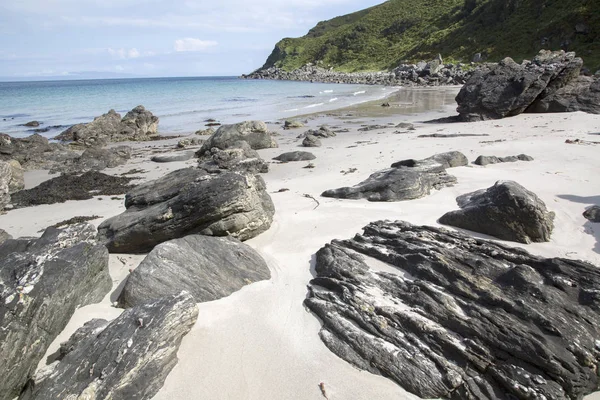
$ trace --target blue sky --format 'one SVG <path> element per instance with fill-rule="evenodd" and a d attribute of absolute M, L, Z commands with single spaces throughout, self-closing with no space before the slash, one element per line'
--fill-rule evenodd
<path fill-rule="evenodd" d="M 379 4 L 381 0 L 150 0 L 3 0 L 0 4 L 0 77 L 8 79 L 61 76 L 74 78 L 90 71 L 102 78 L 124 74 L 139 76 L 196 76 L 237 75 L 250 72 L 263 64 L 276 42 L 282 38 L 302 36 L 319 21 Z"/>

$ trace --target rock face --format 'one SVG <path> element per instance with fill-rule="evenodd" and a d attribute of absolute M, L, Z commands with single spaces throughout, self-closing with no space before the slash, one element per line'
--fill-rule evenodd
<path fill-rule="evenodd" d="M 135 306 L 185 290 L 193 296 L 195 302 L 203 302 L 215 300 L 227 296 L 248 284 L 270 278 L 270 272 L 264 260 L 256 251 L 236 239 L 228 237 L 224 238 L 199 235 L 190 235 L 183 238 L 173 240 L 157 245 L 129 276 L 118 300 L 119 305 L 125 308 Z"/>
<path fill-rule="evenodd" d="M 247 121 L 241 123 L 230 125 L 223 125 L 213 134 L 205 142 L 197 153 L 200 156 L 215 147 L 222 150 L 232 147 L 236 142 L 243 141 L 247 142 L 251 149 L 255 150 L 269 148 L 274 148 L 279 147 L 264 123 L 259 121 Z"/>
<path fill-rule="evenodd" d="M 583 216 L 590 221 L 596 223 L 600 223 L 600 206 L 592 206 L 583 213 Z"/>
<path fill-rule="evenodd" d="M 35 134 L 25 138 L 13 138 L 8 135 L 0 133 L 0 161 L 7 161 L 14 160 L 18 161 L 25 170 L 40 169 L 51 169 L 56 165 L 60 165 L 69 161 L 70 159 L 79 157 L 79 153 L 69 150 L 64 146 L 57 143 L 49 143 L 48 139 L 38 134 Z"/>
<path fill-rule="evenodd" d="M 302 142 L 302 146 L 305 147 L 321 147 L 322 145 L 320 139 L 310 134 L 306 136 Z"/>
<path fill-rule="evenodd" d="M 126 164 L 131 157 L 132 151 L 131 147 L 127 146 L 119 146 L 106 149 L 95 147 L 87 148 L 79 157 L 70 159 L 64 163 L 55 165 L 51 170 L 52 173 L 58 172 L 75 174 L 90 171 L 100 171 L 108 168 L 112 168 Z"/>
<path fill-rule="evenodd" d="M 0 360 L 0 399 L 9 400 L 17 396 L 51 343 L 67 324 L 76 308 L 100 301 L 113 285 L 108 272 L 108 250 L 95 241 L 96 230 L 91 224 L 78 224 L 62 229 L 48 228 L 39 239 L 6 240 L 0 247 Z"/>
<path fill-rule="evenodd" d="M 492 156 L 479 156 L 474 162 L 474 164 L 483 166 L 491 164 L 522 161 L 534 161 L 533 157 L 523 154 L 515 156 L 500 157 Z"/>
<path fill-rule="evenodd" d="M 199 157 L 199 168 L 211 173 L 218 173 L 222 171 L 235 171 L 253 174 L 262 173 L 266 173 L 270 170 L 267 162 L 261 158 L 259 154 L 254 150 L 250 146 L 246 141 L 239 141 L 232 144 L 231 146 L 224 150 L 214 147 Z"/>
<path fill-rule="evenodd" d="M 363 233 L 350 240 L 334 241 L 318 251 L 316 257 L 316 278 L 312 280 L 306 305 L 322 322 L 320 337 L 332 352 L 361 369 L 385 376 L 420 397 L 483 400 L 520 398 L 575 399 L 598 389 L 598 355 L 596 345 L 600 337 L 600 303 L 596 293 L 600 290 L 600 270 L 591 264 L 567 259 L 545 259 L 533 256 L 523 250 L 511 248 L 442 229 L 411 225 L 405 222 L 380 221 L 368 225 Z M 371 257 L 380 262 L 370 267 Z"/>
<path fill-rule="evenodd" d="M 428 195 L 432 189 L 440 189 L 444 187 L 451 186 L 456 182 L 456 178 L 448 174 L 445 169 L 445 165 L 463 165 L 467 158 L 459 152 L 452 152 L 439 154 L 423 160 L 404 160 L 393 164 L 391 168 L 376 172 L 366 180 L 352 187 L 345 187 L 324 191 L 321 196 L 348 199 L 366 199 L 370 201 L 399 201 L 416 199 Z"/>
<path fill-rule="evenodd" d="M 489 64 L 473 73 L 456 97 L 460 119 L 464 121 L 474 121 L 496 119 L 517 115 L 526 111 L 538 112 L 567 111 L 581 110 L 589 112 L 600 113 L 600 83 L 590 78 L 578 78 L 584 61 L 580 58 L 575 57 L 575 53 L 566 53 L 562 51 L 553 52 L 542 50 L 531 62 L 526 61 L 519 65 L 509 57 L 496 64 Z"/>
<path fill-rule="evenodd" d="M 25 185 L 24 182 L 24 171 L 20 164 L 17 160 L 9 160 L 8 162 L 11 168 L 11 178 L 8 185 L 9 187 L 9 193 L 13 193 L 23 189 Z"/>
<path fill-rule="evenodd" d="M 101 147 L 110 142 L 129 141 L 129 140 L 138 141 L 148 140 L 158 135 L 157 130 L 159 119 L 141 105 L 128 112 L 122 119 L 120 114 L 112 110 L 88 123 L 75 125 L 58 135 L 55 139 L 63 141 L 72 141 L 74 144 L 86 147 Z"/>
<path fill-rule="evenodd" d="M 183 337 L 188 333 L 197 320 L 198 310 L 196 303 L 189 294 L 183 292 L 177 295 L 167 297 L 125 311 L 112 322 L 96 319 L 89 322 L 79 329 L 61 349 L 61 360 L 49 365 L 37 372 L 19 399 L 23 400 L 44 399 L 52 400 L 71 399 L 151 399 L 163 385 L 169 373 L 178 362 L 177 353 Z"/>
<path fill-rule="evenodd" d="M 0 161 L 0 212 L 4 209 L 6 205 L 10 204 L 11 200 L 9 185 L 12 179 L 12 169 L 10 163 Z"/>
<path fill-rule="evenodd" d="M 307 161 L 316 159 L 315 155 L 309 152 L 301 151 L 295 151 L 291 152 L 286 152 L 272 159 L 277 160 L 283 162 Z"/>
<path fill-rule="evenodd" d="M 125 204 L 127 211 L 105 221 L 99 226 L 99 238 L 112 252 L 139 253 L 150 251 L 155 245 L 173 239 L 196 233 L 212 236 L 232 236 L 241 240 L 247 240 L 265 231 L 270 227 L 274 213 L 274 206 L 261 177 L 232 172 L 223 172 L 219 174 L 209 174 L 203 170 L 190 168 L 173 172 L 160 179 L 138 186 L 127 194 Z"/>
<path fill-rule="evenodd" d="M 549 241 L 553 227 L 554 213 L 547 210 L 545 203 L 534 194 L 514 181 L 499 181 L 492 187 L 457 197 L 457 202 L 461 210 L 448 212 L 439 219 L 440 223 L 491 235 L 506 240 L 524 243 Z"/>
<path fill-rule="evenodd" d="M 0 229 L 0 245 L 6 241 L 6 240 L 11 239 L 12 239 L 12 236 L 2 229 Z"/>

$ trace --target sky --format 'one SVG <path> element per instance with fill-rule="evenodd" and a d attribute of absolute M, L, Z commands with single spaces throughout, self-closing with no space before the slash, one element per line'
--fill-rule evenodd
<path fill-rule="evenodd" d="M 275 45 L 281 38 L 302 36 L 318 22 L 382 3 L 384 0 L 0 0 L 0 79 L 7 80 L 52 77 L 77 78 L 98 77 L 231 76 L 249 73 L 263 65 Z"/>

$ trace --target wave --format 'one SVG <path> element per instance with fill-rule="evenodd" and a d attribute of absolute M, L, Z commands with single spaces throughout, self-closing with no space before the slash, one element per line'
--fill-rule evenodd
<path fill-rule="evenodd" d="M 357 96 L 359 94 L 363 94 L 367 92 L 365 91 L 356 91 L 358 92 L 355 92 L 354 91 L 353 96 Z"/>
<path fill-rule="evenodd" d="M 333 93 L 333 90 L 326 90 L 319 92 L 320 94 L 327 93 Z"/>
<path fill-rule="evenodd" d="M 300 110 L 297 108 L 292 109 L 284 110 L 284 112 L 294 112 Z"/>
<path fill-rule="evenodd" d="M 329 101 L 330 103 L 338 100 L 337 96 L 336 98 L 331 98 Z"/>
<path fill-rule="evenodd" d="M 305 107 L 303 108 L 311 108 L 318 107 L 324 105 L 324 103 L 314 103 L 316 104 L 312 104 Z"/>

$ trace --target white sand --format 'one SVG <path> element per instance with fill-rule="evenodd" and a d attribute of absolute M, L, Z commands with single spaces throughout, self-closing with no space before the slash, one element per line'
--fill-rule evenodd
<path fill-rule="evenodd" d="M 281 148 L 258 151 L 267 160 L 287 150 L 309 150 L 317 156 L 314 169 L 302 169 L 307 162 L 273 164 L 264 178 L 271 193 L 286 187 L 288 192 L 271 194 L 276 207 L 275 221 L 269 231 L 247 242 L 264 256 L 271 268 L 272 280 L 251 285 L 224 299 L 200 304 L 199 322 L 184 339 L 178 354 L 180 360 L 155 399 L 321 399 L 319 383 L 323 381 L 330 399 L 391 399 L 414 398 L 391 381 L 354 368 L 330 352 L 318 338 L 320 322 L 302 306 L 311 276 L 311 260 L 317 250 L 332 239 L 351 237 L 370 221 L 382 219 L 403 219 L 412 223 L 436 225 L 436 221 L 443 213 L 456 208 L 455 198 L 461 194 L 488 187 L 498 180 L 515 180 L 538 195 L 556 215 L 554 232 L 550 243 L 526 245 L 504 242 L 510 245 L 524 247 L 534 254 L 582 259 L 600 266 L 600 225 L 593 226 L 581 215 L 587 206 L 600 203 L 600 168 L 599 145 L 572 145 L 564 143 L 566 139 L 600 140 L 600 136 L 589 135 L 600 132 L 600 116 L 573 113 L 567 114 L 523 115 L 503 120 L 466 124 L 417 124 L 417 130 L 406 134 L 392 134 L 395 128 L 357 133 L 358 125 L 320 118 L 311 121 L 310 126 L 315 127 L 324 122 L 352 129 L 333 138 L 323 139 L 323 148 L 299 149 L 300 140 L 294 138 L 305 129 L 285 131 L 277 138 Z M 318 194 L 327 189 L 356 184 L 376 171 L 404 158 L 422 158 L 450 150 L 460 150 L 472 161 L 479 155 L 509 156 L 524 153 L 534 157 L 535 161 L 453 168 L 448 171 L 458 178 L 458 184 L 414 201 L 386 203 L 321 198 Z M 101 201 L 96 199 L 15 210 L 0 216 L 0 226 L 15 236 L 34 235 L 43 227 L 73 216 L 97 214 L 107 218 L 123 211 L 122 202 L 105 198 Z M 82 323 L 94 317 L 114 318 L 120 311 L 110 306 L 117 294 L 118 289 L 101 303 L 80 309 L 49 351 L 53 351 Z M 111 271 L 115 290 L 128 273 L 144 257 L 111 255 Z M 153 164 L 144 159 L 136 159 L 134 163 L 111 171 L 115 173 L 142 167 L 154 178 L 174 169 L 195 163 Z M 441 116 L 437 114 L 360 119 L 364 124 L 417 121 Z M 489 137 L 448 138 L 416 138 L 421 134 L 436 133 L 488 133 Z M 315 210 L 316 203 L 303 194 L 311 194 L 321 203 Z M 344 175 L 339 171 L 357 168 L 357 172 Z M 481 144 L 496 139 L 507 139 L 503 142 Z"/>

